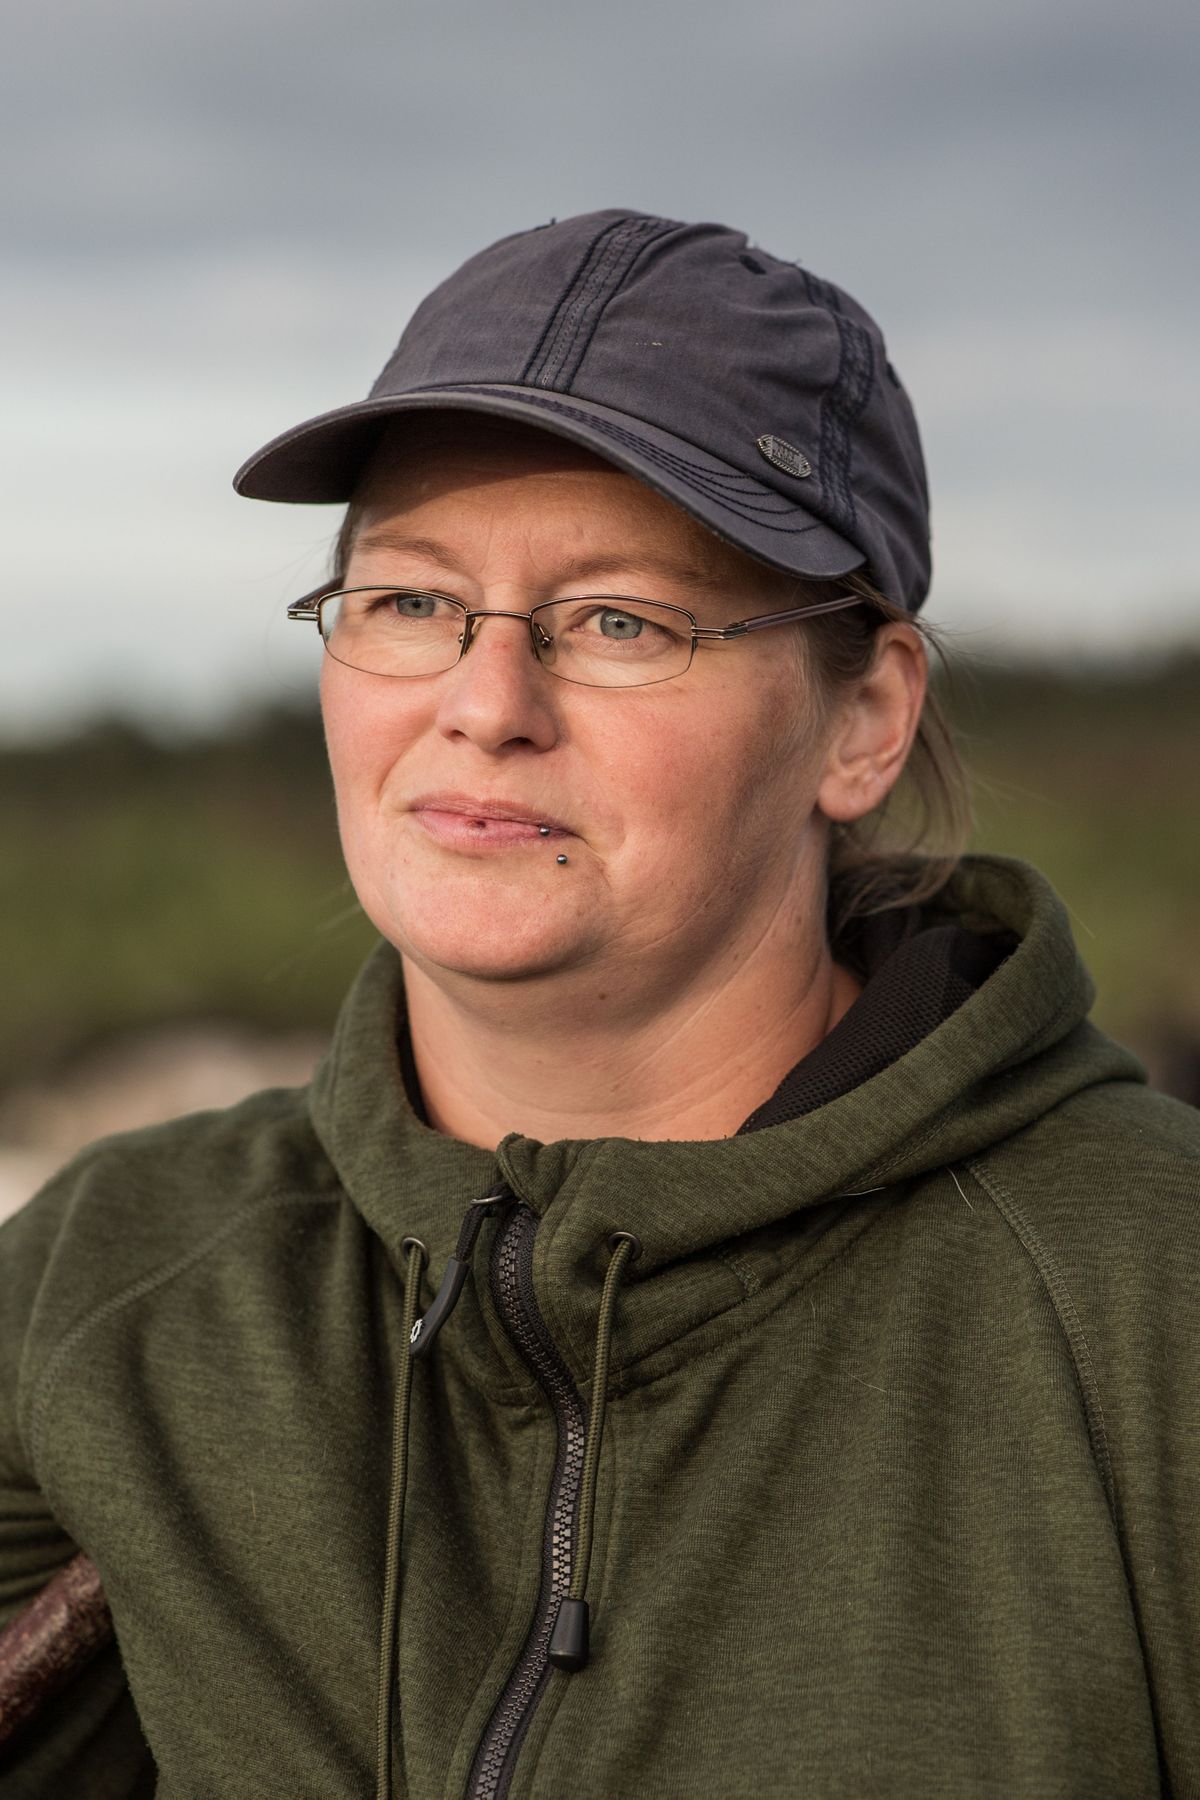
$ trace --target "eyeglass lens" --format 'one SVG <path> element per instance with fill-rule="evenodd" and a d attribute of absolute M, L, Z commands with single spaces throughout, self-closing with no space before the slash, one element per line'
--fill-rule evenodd
<path fill-rule="evenodd" d="M 546 603 L 536 609 L 531 626 L 533 647 L 543 665 L 559 678 L 589 686 L 635 686 L 662 681 L 686 671 L 691 661 L 693 644 L 691 620 L 682 610 L 650 602 L 609 596 L 588 596 Z M 321 633 L 332 657 L 363 672 L 403 677 L 433 674 L 447 670 L 460 659 L 467 609 L 438 595 L 406 590 L 365 588 L 334 594 L 321 602 Z"/>

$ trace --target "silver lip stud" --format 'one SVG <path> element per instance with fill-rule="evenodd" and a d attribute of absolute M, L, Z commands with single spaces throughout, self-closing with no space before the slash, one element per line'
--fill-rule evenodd
<path fill-rule="evenodd" d="M 550 835 L 551 829 L 548 825 L 542 825 L 538 826 L 539 834 L 544 837 Z"/>
<path fill-rule="evenodd" d="M 561 865 L 567 864 L 568 860 L 567 855 L 560 853 L 556 858 L 556 862 Z"/>

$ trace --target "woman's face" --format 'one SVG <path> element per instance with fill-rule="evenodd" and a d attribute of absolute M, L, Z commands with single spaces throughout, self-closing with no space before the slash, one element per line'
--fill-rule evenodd
<path fill-rule="evenodd" d="M 467 655 L 447 672 L 405 679 L 363 673 L 323 658 L 322 703 L 345 858 L 361 903 L 380 932 L 434 979 L 534 980 L 573 971 L 595 974 L 595 997 L 657 997 L 722 957 L 737 959 L 786 908 L 819 901 L 824 821 L 814 808 L 821 763 L 792 626 L 697 650 L 687 674 L 651 687 L 597 688 L 568 684 L 539 665 L 523 619 L 482 619 Z M 429 587 L 474 607 L 526 611 L 540 601 L 599 591 L 683 604 L 704 624 L 719 625 L 788 603 L 763 571 L 636 480 L 580 450 L 542 434 L 473 435 L 466 420 L 452 440 L 435 436 L 421 454 L 379 456 L 368 478 L 345 583 Z"/>

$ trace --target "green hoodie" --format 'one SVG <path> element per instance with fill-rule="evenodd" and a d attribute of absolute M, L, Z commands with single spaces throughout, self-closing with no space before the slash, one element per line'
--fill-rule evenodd
<path fill-rule="evenodd" d="M 492 1153 L 434 1133 L 407 1100 L 396 1042 L 403 990 L 396 953 L 383 945 L 360 975 L 314 1083 L 92 1146 L 0 1231 L 0 1619 L 14 1613 L 79 1546 L 99 1565 L 118 1639 L 0 1763 L 2 1800 L 87 1800 L 154 1792 L 168 1800 L 336 1800 L 655 1796 L 1054 1800 L 1200 1797 L 1200 1115 L 1147 1088 L 1140 1063 L 1086 1020 L 1093 995 L 1062 905 L 1042 875 L 1015 859 L 969 857 L 939 909 L 975 934 L 1006 927 L 1017 946 L 941 1021 L 874 1074 L 807 1111 L 716 1142 L 534 1141 L 512 1134 Z M 590 1659 L 575 1672 L 548 1664 L 545 1650 L 591 1517 Z M 608 1393 L 590 1508 L 583 1468 L 597 1342 Z M 430 1304 L 443 1268 L 478 1228 L 465 1285 L 439 1329 Z M 382 1777 L 376 1735 L 381 1664 L 389 1697 Z M 408 1357 L 406 1318 L 420 1311 L 426 1343 Z"/>

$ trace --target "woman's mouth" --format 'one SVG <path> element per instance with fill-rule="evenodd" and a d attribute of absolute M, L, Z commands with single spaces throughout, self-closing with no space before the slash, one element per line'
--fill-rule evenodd
<path fill-rule="evenodd" d="M 521 814 L 507 814 L 491 807 L 479 810 L 432 797 L 417 802 L 410 810 L 418 823 L 431 838 L 448 848 L 482 853 L 509 850 L 520 846 L 557 843 L 571 834 L 561 825 L 551 820 L 541 820 L 522 809 Z"/>

